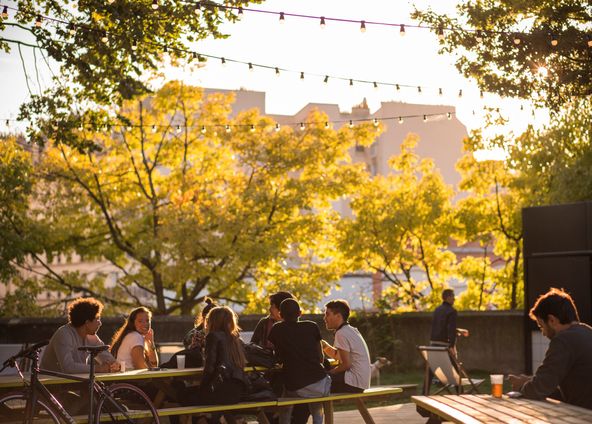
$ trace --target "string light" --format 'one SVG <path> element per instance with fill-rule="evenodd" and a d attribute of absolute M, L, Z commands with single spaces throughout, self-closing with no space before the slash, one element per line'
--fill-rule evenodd
<path fill-rule="evenodd" d="M 396 90 L 396 91 L 400 91 L 400 85 L 399 84 L 395 84 Z"/>
<path fill-rule="evenodd" d="M 226 65 L 226 61 L 224 57 L 222 57 L 221 60 L 221 65 L 224 66 Z"/>
<path fill-rule="evenodd" d="M 181 126 L 179 125 L 176 126 L 176 131 L 177 133 L 181 133 Z"/>
<path fill-rule="evenodd" d="M 440 88 L 438 90 L 438 95 L 441 96 L 443 95 L 443 90 L 444 89 Z"/>
<path fill-rule="evenodd" d="M 153 0 L 151 6 L 153 10 L 157 10 L 159 7 L 158 0 Z"/>
<path fill-rule="evenodd" d="M 275 125 L 275 131 L 278 132 L 280 131 L 280 125 L 281 124 L 277 123 Z"/>
<path fill-rule="evenodd" d="M 521 40 L 519 36 L 517 35 L 519 34 L 514 34 L 513 39 L 513 41 L 515 45 L 519 45 L 521 42 Z"/>
<path fill-rule="evenodd" d="M 444 40 L 445 36 L 444 35 L 444 29 L 441 27 L 439 27 L 438 30 L 438 34 L 437 34 L 439 39 L 442 40 Z"/>
<path fill-rule="evenodd" d="M 476 33 L 476 39 L 478 43 L 482 43 L 483 41 L 483 35 L 481 30 L 477 30 Z"/>
<path fill-rule="evenodd" d="M 242 6 L 238 6 L 238 8 L 237 19 L 241 20 L 242 19 L 244 15 Z"/>
<path fill-rule="evenodd" d="M 373 125 L 376 127 L 378 127 L 379 123 L 377 118 L 374 118 L 373 121 Z"/>
<path fill-rule="evenodd" d="M 152 133 L 156 133 L 157 130 L 157 126 L 156 125 L 152 125 Z"/>
<path fill-rule="evenodd" d="M 484 94 L 483 90 L 480 90 L 480 98 L 483 99 L 484 98 Z"/>
<path fill-rule="evenodd" d="M 463 90 L 461 89 L 460 88 L 458 95 L 459 98 L 462 98 L 463 94 Z"/>
<path fill-rule="evenodd" d="M 101 40 L 103 43 L 107 43 L 108 42 L 108 38 L 107 33 L 104 29 L 101 36 Z"/>
<path fill-rule="evenodd" d="M 201 6 L 200 2 L 197 2 L 195 7 L 194 12 L 198 16 L 201 11 Z"/>
<path fill-rule="evenodd" d="M 329 123 L 330 122 L 325 122 L 325 123 L 324 125 L 325 129 L 329 129 L 330 128 Z"/>
<path fill-rule="evenodd" d="M 206 131 L 206 126 L 202 126 L 201 131 L 202 134 L 206 134 L 207 130 Z"/>
<path fill-rule="evenodd" d="M 401 124 L 403 124 L 404 121 L 402 117 L 399 117 L 398 119 L 398 123 Z"/>
<path fill-rule="evenodd" d="M 320 21 L 320 25 L 321 29 L 324 29 L 326 27 L 325 18 L 324 16 L 321 16 Z"/>
<path fill-rule="evenodd" d="M 284 12 L 280 12 L 279 19 L 280 24 L 284 24 L 285 21 Z"/>
<path fill-rule="evenodd" d="M 558 39 L 556 35 L 552 35 L 551 38 L 551 45 L 554 47 L 558 45 Z"/>
<path fill-rule="evenodd" d="M 303 131 L 305 130 L 305 126 L 304 123 L 301 122 L 299 126 L 300 130 Z"/>
<path fill-rule="evenodd" d="M 352 129 L 354 127 L 353 120 L 349 120 L 349 128 Z"/>
<path fill-rule="evenodd" d="M 275 72 L 276 76 L 280 77 L 278 76 L 280 76 L 280 72 L 278 67 L 275 67 Z"/>
<path fill-rule="evenodd" d="M 329 76 L 327 75 L 325 75 L 324 79 L 324 83 L 328 83 L 329 80 Z"/>
<path fill-rule="evenodd" d="M 252 123 L 250 126 L 250 131 L 253 132 L 255 131 L 255 127 Z"/>
<path fill-rule="evenodd" d="M 588 47 L 592 47 L 592 36 L 588 36 L 587 39 L 587 45 Z"/>
<path fill-rule="evenodd" d="M 230 125 L 226 125 L 225 128 L 226 133 L 230 133 L 231 132 L 231 128 Z"/>
<path fill-rule="evenodd" d="M 305 76 L 304 78 L 304 72 L 300 72 L 300 80 L 304 80 Z"/>
<path fill-rule="evenodd" d="M 365 21 L 362 20 L 361 22 L 360 29 L 361 32 L 364 33 L 366 32 L 366 28 Z"/>
<path fill-rule="evenodd" d="M 421 86 L 417 86 L 418 95 L 419 94 L 423 93 L 422 92 Z"/>
<path fill-rule="evenodd" d="M 76 25 L 74 24 L 70 24 L 69 29 L 69 34 L 73 36 L 74 35 L 76 34 Z"/>
<path fill-rule="evenodd" d="M 425 115 L 423 115 L 423 121 L 424 123 L 427 122 L 427 116 Z"/>
<path fill-rule="evenodd" d="M 353 83 L 353 79 L 349 79 L 349 86 L 353 86 L 354 84 Z"/>
<path fill-rule="evenodd" d="M 399 32 L 400 36 L 405 36 L 406 32 L 405 30 L 405 26 L 406 25 L 402 24 L 401 23 Z"/>
<path fill-rule="evenodd" d="M 253 71 L 254 69 L 253 64 L 249 62 L 248 65 L 249 71 Z"/>
<path fill-rule="evenodd" d="M 447 119 L 450 120 L 451 120 L 452 116 L 450 112 L 447 112 Z"/>
<path fill-rule="evenodd" d="M 8 12 L 8 8 L 5 4 L 5 6 L 3 6 L 2 14 L 1 15 L 3 19 L 7 19 L 9 15 Z"/>
<path fill-rule="evenodd" d="M 38 14 L 35 21 L 35 25 L 37 28 L 41 27 L 42 23 L 42 19 L 41 15 Z"/>
<path fill-rule="evenodd" d="M 378 86 L 377 82 L 373 82 L 373 87 L 376 89 L 378 89 Z"/>

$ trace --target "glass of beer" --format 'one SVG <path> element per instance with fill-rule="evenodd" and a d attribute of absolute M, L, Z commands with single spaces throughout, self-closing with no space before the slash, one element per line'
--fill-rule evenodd
<path fill-rule="evenodd" d="M 503 389 L 503 377 L 505 377 L 501 374 L 496 374 L 494 375 L 490 375 L 491 383 L 491 392 L 492 396 L 496 398 L 500 398 L 502 397 Z"/>

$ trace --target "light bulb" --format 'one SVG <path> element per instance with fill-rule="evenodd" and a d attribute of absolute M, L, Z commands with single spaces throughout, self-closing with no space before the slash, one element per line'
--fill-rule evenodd
<path fill-rule="evenodd" d="M 401 124 L 403 124 L 404 121 L 402 117 L 399 117 L 398 119 L 398 123 Z"/>
<path fill-rule="evenodd" d="M 74 24 L 70 24 L 69 27 L 69 34 L 73 36 L 74 35 L 76 34 L 76 25 Z"/>
<path fill-rule="evenodd" d="M 515 45 L 519 45 L 521 42 L 521 40 L 517 34 L 515 34 L 513 40 L 513 41 Z"/>
<path fill-rule="evenodd" d="M 325 129 L 329 129 L 329 122 L 325 122 L 325 126 L 324 124 Z"/>
<path fill-rule="evenodd" d="M 176 127 L 176 132 L 179 133 L 181 132 L 181 127 L 182 126 L 178 125 Z"/>
<path fill-rule="evenodd" d="M 300 80 L 304 80 L 305 76 L 304 77 L 304 72 L 301 72 L 300 75 Z"/>
<path fill-rule="evenodd" d="M 405 29 L 405 25 L 403 24 L 400 25 L 400 30 L 399 32 L 400 36 L 405 36 L 406 32 Z"/>
<path fill-rule="evenodd" d="M 438 90 L 438 95 L 441 96 L 443 95 L 443 90 L 444 89 L 440 88 Z"/>
<path fill-rule="evenodd" d="M 349 120 L 349 127 L 351 130 L 354 126 L 354 125 L 352 120 Z"/>
<path fill-rule="evenodd" d="M 224 57 L 221 58 L 221 63 L 223 66 L 226 65 L 226 61 Z"/>
<path fill-rule="evenodd" d="M 349 81 L 349 85 L 350 87 L 354 85 L 353 83 L 353 79 L 350 79 Z"/>
<path fill-rule="evenodd" d="M 37 15 L 35 23 L 35 25 L 37 28 L 41 27 L 42 23 L 42 19 L 41 15 Z"/>
<path fill-rule="evenodd" d="M 592 47 L 592 37 L 589 36 L 587 41 L 587 45 L 588 47 Z"/>
<path fill-rule="evenodd" d="M 201 5 L 199 1 L 198 3 L 197 1 L 196 6 L 194 10 L 194 13 L 197 15 L 199 15 L 201 10 Z"/>
<path fill-rule="evenodd" d="M 277 122 L 275 125 L 275 130 L 276 132 L 280 131 L 280 126 Z"/>
<path fill-rule="evenodd" d="M 365 21 L 362 20 L 361 22 L 360 29 L 361 32 L 364 33 L 366 32 L 366 28 Z"/>
<path fill-rule="evenodd" d="M 249 71 L 253 71 L 254 69 L 253 65 L 251 65 L 253 64 L 249 62 L 248 65 Z"/>
<path fill-rule="evenodd" d="M 239 6 L 238 9 L 237 18 L 238 20 L 242 20 L 242 19 L 244 15 L 242 6 Z"/>
<path fill-rule="evenodd" d="M 252 123 L 250 126 L 250 131 L 253 132 L 255 131 L 255 127 Z"/>
<path fill-rule="evenodd" d="M 305 130 L 305 126 L 304 123 L 300 123 L 300 126 L 299 127 L 301 131 L 304 131 Z"/>
<path fill-rule="evenodd" d="M 379 123 L 377 118 L 374 118 L 373 120 L 373 124 L 376 128 L 377 127 Z"/>
<path fill-rule="evenodd" d="M 424 114 L 423 117 L 423 121 L 424 123 L 427 122 L 427 115 Z"/>
<path fill-rule="evenodd" d="M 152 125 L 152 133 L 156 133 L 157 130 L 157 126 L 156 125 Z"/>
<path fill-rule="evenodd" d="M 166 45 L 164 45 L 163 49 L 163 53 L 166 54 L 168 54 L 168 46 Z"/>
<path fill-rule="evenodd" d="M 230 133 L 231 132 L 231 128 L 230 125 L 226 125 L 225 128 L 226 133 Z"/>
<path fill-rule="evenodd" d="M 418 94 L 421 94 L 422 92 L 421 86 L 418 86 L 417 88 Z"/>
<path fill-rule="evenodd" d="M 280 24 L 284 24 L 285 21 L 284 12 L 280 12 L 279 21 Z"/>
<path fill-rule="evenodd" d="M 105 31 L 102 32 L 101 40 L 103 43 L 107 43 L 108 41 L 108 39 L 107 32 Z"/>
<path fill-rule="evenodd" d="M 207 132 L 206 128 L 207 127 L 203 126 L 201 128 L 201 133 L 204 134 Z"/>
<path fill-rule="evenodd" d="M 324 82 L 323 80 L 324 83 L 328 83 L 329 77 L 327 74 L 324 78 Z"/>
<path fill-rule="evenodd" d="M 449 111 L 447 114 L 447 119 L 450 120 L 451 120 L 452 115 L 451 114 Z"/>
<path fill-rule="evenodd" d="M 476 33 L 476 40 L 478 43 L 482 43 L 483 41 L 483 34 L 481 30 L 477 30 Z"/>
<path fill-rule="evenodd" d="M 396 91 L 400 91 L 400 85 L 399 84 L 395 84 Z"/>
<path fill-rule="evenodd" d="M 377 82 L 373 82 L 373 85 L 374 89 L 378 89 L 378 85 Z"/>
<path fill-rule="evenodd" d="M 480 98 L 483 99 L 484 98 L 484 94 L 483 90 L 480 90 Z"/>
<path fill-rule="evenodd" d="M 153 0 L 151 6 L 153 10 L 157 10 L 159 7 L 158 0 Z"/>
<path fill-rule="evenodd" d="M 461 98 L 463 94 L 462 88 L 461 90 L 460 88 L 458 95 L 459 98 Z"/>
<path fill-rule="evenodd" d="M 553 45 L 554 47 L 558 45 L 558 40 L 557 36 L 553 35 L 552 36 L 551 43 L 552 47 Z"/>
<path fill-rule="evenodd" d="M 8 7 L 6 5 L 3 7 L 2 14 L 3 15 L 1 15 L 3 19 L 7 19 L 9 15 L 8 14 Z"/>
<path fill-rule="evenodd" d="M 325 18 L 326 17 L 321 16 L 320 19 L 320 25 L 321 29 L 324 29 L 326 27 Z"/>
<path fill-rule="evenodd" d="M 442 40 L 445 38 L 444 33 L 444 31 L 442 27 L 441 26 L 438 30 L 438 37 L 441 41 Z"/>
<path fill-rule="evenodd" d="M 280 71 L 278 67 L 275 67 L 275 74 L 278 78 L 280 75 Z"/>

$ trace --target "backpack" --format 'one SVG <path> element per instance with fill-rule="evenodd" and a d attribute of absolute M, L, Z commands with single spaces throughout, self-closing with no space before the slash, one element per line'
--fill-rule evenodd
<path fill-rule="evenodd" d="M 272 368 L 278 363 L 277 359 L 271 350 L 262 347 L 254 343 L 249 343 L 244 345 L 245 354 L 247 365 L 252 366 L 259 366 L 267 368 Z"/>

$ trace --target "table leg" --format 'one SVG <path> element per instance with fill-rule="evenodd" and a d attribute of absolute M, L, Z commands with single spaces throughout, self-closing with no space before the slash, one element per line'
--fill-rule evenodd
<path fill-rule="evenodd" d="M 331 401 L 325 401 L 327 402 L 323 402 L 324 416 L 324 423 L 327 424 L 334 424 L 333 417 L 333 402 Z"/>
<path fill-rule="evenodd" d="M 362 399 L 357 398 L 356 400 L 356 404 L 359 411 L 366 424 L 375 424 L 375 423 L 371 416 Z"/>

